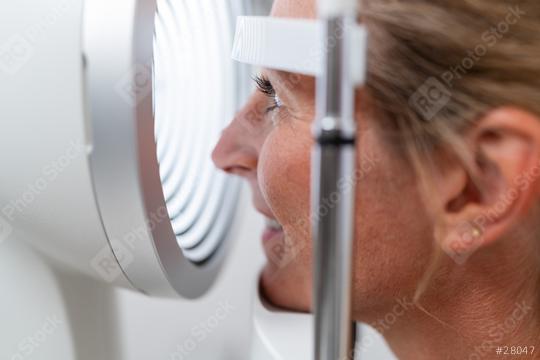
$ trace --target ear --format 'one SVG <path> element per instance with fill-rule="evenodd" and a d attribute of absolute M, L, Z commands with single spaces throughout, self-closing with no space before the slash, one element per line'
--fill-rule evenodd
<path fill-rule="evenodd" d="M 444 170 L 444 176 L 438 179 L 436 190 L 439 208 L 436 215 L 435 236 L 443 250 L 457 262 L 461 264 L 476 251 L 489 246 L 510 234 L 518 224 L 523 222 L 538 199 L 540 171 L 540 118 L 531 113 L 514 108 L 505 107 L 493 110 L 482 117 L 466 135 L 466 142 L 471 161 L 468 165 L 456 162 Z"/>

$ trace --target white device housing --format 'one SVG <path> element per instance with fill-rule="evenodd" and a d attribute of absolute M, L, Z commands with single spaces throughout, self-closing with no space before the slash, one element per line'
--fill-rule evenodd
<path fill-rule="evenodd" d="M 152 91 L 148 92 L 148 66 L 152 63 L 155 13 L 158 8 L 155 0 L 19 0 L 0 5 L 0 157 L 0 282 L 4 286 L 0 309 L 0 359 L 14 360 L 33 358 L 45 360 L 247 359 L 263 359 L 266 353 L 275 358 L 291 359 L 312 347 L 303 340 L 310 337 L 310 316 L 268 310 L 253 290 L 257 288 L 259 270 L 264 262 L 258 236 L 264 224 L 251 208 L 249 192 L 232 186 L 232 193 L 239 191 L 226 239 L 211 261 L 196 265 L 183 254 L 164 209 L 168 210 L 161 181 L 153 120 Z M 244 69 L 237 69 L 232 94 L 239 106 L 248 91 L 240 84 L 250 76 Z M 232 14 L 262 13 L 246 7 L 252 1 L 230 0 Z M 221 6 L 221 0 L 197 0 L 196 4 Z M 123 85 L 133 91 L 121 92 Z M 231 114 L 223 114 L 225 123 Z"/>
<path fill-rule="evenodd" d="M 278 18 L 259 16 L 239 16 L 237 22 L 235 39 L 232 53 L 232 57 L 239 62 L 267 68 L 318 77 L 322 75 L 324 70 L 324 55 L 327 46 L 333 46 L 324 42 L 324 28 L 321 20 Z M 351 47 L 350 63 L 356 65 L 351 67 L 351 76 L 353 84 L 359 85 L 365 83 L 366 65 L 366 51 L 368 38 L 366 29 L 360 25 L 354 25 L 349 40 L 355 45 Z"/>
<path fill-rule="evenodd" d="M 207 359 L 217 354 L 239 359 L 249 357 L 251 325 L 251 293 L 263 260 L 258 235 L 262 229 L 262 221 L 250 208 L 250 197 L 231 179 L 226 193 L 235 199 L 231 211 L 224 212 L 223 219 L 235 220 L 227 224 L 225 237 L 214 256 L 197 265 L 183 253 L 170 221 L 161 183 L 154 127 L 152 82 L 148 88 L 148 66 L 152 64 L 157 3 L 152 0 L 85 1 L 81 0 L 21 0 L 0 5 L 0 153 L 0 273 L 4 287 L 0 310 L 0 359 L 16 360 L 30 356 L 45 360 L 63 360 L 176 358 Z M 230 38 L 223 45 L 223 57 L 215 60 L 232 67 L 224 84 L 229 94 L 226 101 L 235 102 L 222 113 L 224 127 L 250 90 L 248 69 L 240 69 L 229 58 L 235 21 L 230 21 L 219 34 Z M 199 11 L 227 6 L 230 20 L 237 14 L 251 13 L 250 1 L 236 0 L 231 1 L 201 0 L 190 5 Z M 213 317 L 222 302 L 229 302 L 235 310 L 219 318 L 219 324 L 194 337 L 193 331 Z M 29 347 L 28 339 L 35 340 L 36 335 L 40 340 Z"/>
<path fill-rule="evenodd" d="M 213 237 L 213 251 L 204 250 L 209 256 L 200 256 L 201 249 L 181 248 L 180 244 L 197 225 L 196 221 L 180 236 L 176 235 L 167 201 L 159 162 L 168 160 L 160 152 L 153 114 L 155 102 L 153 95 L 154 32 L 158 7 L 156 1 L 132 0 L 50 1 L 30 6 L 20 2 L 11 6 L 3 5 L 2 42 L 6 42 L 2 75 L 3 115 L 10 125 L 3 127 L 0 137 L 5 154 L 4 173 L 0 194 L 3 216 L 14 229 L 25 232 L 23 238 L 58 263 L 101 281 L 159 296 L 194 298 L 202 295 L 210 288 L 222 266 L 229 242 L 221 241 L 231 221 L 238 192 L 238 180 L 226 177 L 215 169 L 207 178 L 220 177 L 219 201 L 214 201 L 214 213 L 205 220 L 207 228 L 198 231 L 202 248 Z M 221 73 L 226 74 L 220 92 L 227 93 L 221 123 L 214 127 L 211 139 L 215 139 L 247 95 L 249 74 L 227 58 L 230 52 L 225 49 L 208 68 L 213 71 L 220 64 L 230 64 Z M 229 47 L 232 42 L 233 21 L 216 30 L 229 35 Z M 187 147 L 178 149 L 171 145 L 161 152 L 176 150 L 196 156 L 198 152 Z M 195 193 L 204 186 L 204 177 L 197 183 L 192 182 L 188 191 Z M 224 4 L 240 14 L 242 0 Z M 204 203 L 199 200 L 199 209 L 204 212 L 211 202 Z M 179 173 L 191 171 L 187 169 L 175 169 Z M 190 176 L 195 180 L 203 173 Z"/>
<path fill-rule="evenodd" d="M 358 6 L 358 0 L 317 0 L 318 11 L 319 17 L 326 18 L 334 17 L 342 15 L 347 15 L 354 14 Z"/>

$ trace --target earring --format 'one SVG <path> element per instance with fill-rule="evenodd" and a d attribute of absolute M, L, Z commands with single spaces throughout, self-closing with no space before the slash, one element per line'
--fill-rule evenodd
<path fill-rule="evenodd" d="M 481 237 L 482 233 L 481 229 L 478 226 L 471 224 L 472 229 L 471 232 L 472 237 L 477 239 L 477 238 Z"/>

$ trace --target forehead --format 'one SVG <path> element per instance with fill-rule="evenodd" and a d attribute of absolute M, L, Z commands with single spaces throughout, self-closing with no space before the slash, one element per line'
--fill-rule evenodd
<path fill-rule="evenodd" d="M 316 18 L 316 8 L 315 4 L 316 0 L 275 0 L 273 6 L 272 10 L 271 15 L 275 17 L 300 18 Z"/>

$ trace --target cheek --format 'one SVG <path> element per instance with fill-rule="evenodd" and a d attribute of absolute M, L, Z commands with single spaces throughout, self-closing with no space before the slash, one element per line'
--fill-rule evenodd
<path fill-rule="evenodd" d="M 277 219 L 284 227 L 285 232 L 289 235 L 309 228 L 308 220 L 309 216 L 310 190 L 310 158 L 312 141 L 310 125 L 302 123 L 294 126 L 283 125 L 275 129 L 268 137 L 260 153 L 258 175 L 262 193 Z"/>
<path fill-rule="evenodd" d="M 311 306 L 311 249 L 309 216 L 310 210 L 310 159 L 312 139 L 310 125 L 306 124 L 278 126 L 267 138 L 259 156 L 258 179 L 261 191 L 274 215 L 283 227 L 284 235 L 282 243 L 275 245 L 265 245 L 265 251 L 269 260 L 262 276 L 262 287 L 266 295 L 276 305 L 301 311 L 308 311 Z"/>
<path fill-rule="evenodd" d="M 382 142 L 374 131 L 370 131 L 360 141 L 361 146 L 357 164 L 358 180 L 356 188 L 356 208 L 355 279 L 355 299 L 359 299 L 354 308 L 357 317 L 366 320 L 366 311 L 380 310 L 382 314 L 395 303 L 396 296 L 412 296 L 429 258 L 431 250 L 430 235 L 431 229 L 418 192 L 416 179 L 412 170 L 405 162 L 396 155 L 389 145 Z"/>
<path fill-rule="evenodd" d="M 357 319 L 366 318 L 366 312 L 375 311 L 382 307 L 381 311 L 394 304 L 396 294 L 413 291 L 429 257 L 429 232 L 416 189 L 415 180 L 410 169 L 381 143 L 373 131 L 363 131 L 359 142 L 360 146 L 355 181 L 351 184 L 356 186 L 356 219 L 354 312 Z M 270 265 L 265 288 L 277 304 L 305 310 L 309 307 L 311 270 L 310 211 L 310 165 L 312 142 L 311 125 L 306 122 L 294 126 L 284 125 L 273 130 L 266 139 L 259 156 L 258 181 L 262 194 L 277 220 L 284 226 L 286 255 L 281 255 L 276 269 Z"/>

